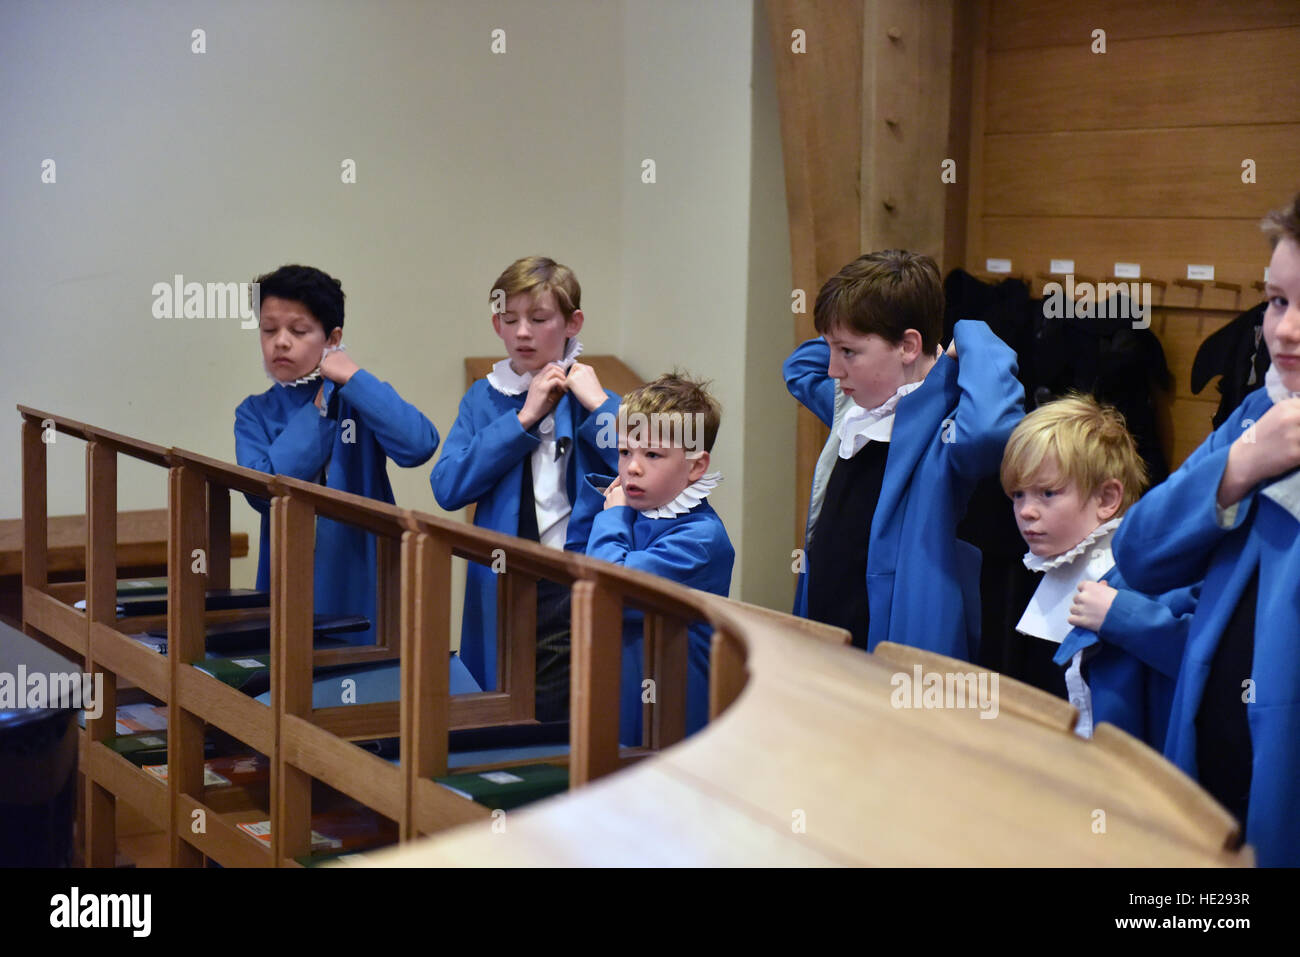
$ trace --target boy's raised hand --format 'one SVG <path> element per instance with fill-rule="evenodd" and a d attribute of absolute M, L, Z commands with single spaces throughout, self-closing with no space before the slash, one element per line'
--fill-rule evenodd
<path fill-rule="evenodd" d="M 603 509 L 608 509 L 627 505 L 626 496 L 619 477 L 605 490 L 605 501 Z"/>
<path fill-rule="evenodd" d="M 1068 624 L 1095 632 L 1099 631 L 1118 591 L 1105 582 L 1083 581 L 1078 584 L 1076 594 L 1073 599 L 1068 618 Z"/>
<path fill-rule="evenodd" d="M 550 413 L 568 388 L 568 383 L 563 368 L 553 362 L 534 375 L 526 397 L 524 406 L 517 414 L 521 426 L 526 430 L 531 428 Z"/>
<path fill-rule="evenodd" d="M 339 350 L 330 352 L 323 357 L 320 364 L 320 371 L 323 376 L 341 386 L 347 383 L 355 372 L 359 371 L 359 367 L 350 357 L 345 350 Z"/>
<path fill-rule="evenodd" d="M 1232 444 L 1219 488 L 1218 501 L 1220 506 L 1225 508 L 1240 500 L 1255 486 L 1265 480 L 1282 474 L 1300 466 L 1300 399 L 1291 398 L 1275 403 Z"/>
<path fill-rule="evenodd" d="M 579 363 L 574 363 L 568 374 L 568 389 L 582 404 L 590 412 L 598 408 L 606 401 L 607 397 L 603 388 L 593 367 Z"/>

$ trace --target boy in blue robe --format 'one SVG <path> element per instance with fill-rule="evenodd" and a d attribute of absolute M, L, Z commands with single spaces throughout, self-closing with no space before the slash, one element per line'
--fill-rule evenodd
<path fill-rule="evenodd" d="M 274 383 L 266 392 L 246 398 L 235 411 L 236 460 L 242 467 L 299 478 L 392 504 L 394 500 L 386 469 L 389 457 L 401 467 L 415 467 L 429 460 L 440 441 L 433 424 L 390 386 L 356 364 L 342 348 L 344 297 L 340 282 L 315 267 L 287 265 L 259 278 L 259 326 L 264 368 Z M 375 621 L 376 543 L 372 533 L 320 517 L 316 524 L 314 611 L 319 614 L 361 615 Z M 269 501 L 252 496 L 245 497 L 261 515 L 257 588 L 269 588 Z M 346 637 L 353 644 L 371 644 L 376 640 L 373 626 Z"/>
<path fill-rule="evenodd" d="M 1017 380 L 1015 354 L 981 322 L 958 321 L 947 354 L 938 348 L 944 313 L 943 290 L 936 264 L 929 257 L 896 249 L 863 255 L 823 285 L 814 308 L 814 324 L 821 337 L 801 344 L 783 366 L 788 391 L 833 430 L 814 472 L 794 613 L 849 629 L 855 646 L 870 651 L 884 639 L 967 660 L 977 660 L 980 615 L 978 548 L 957 539 L 956 531 L 977 481 L 997 471 L 1006 439 L 1023 413 L 1023 388 Z"/>
<path fill-rule="evenodd" d="M 1239 408 L 1161 485 L 1150 491 L 1131 511 L 1113 544 L 1116 563 L 1130 584 L 1152 592 L 1204 580 L 1176 685 L 1165 756 L 1194 778 L 1241 822 L 1262 866 L 1300 866 L 1300 594 L 1300 315 L 1300 194 L 1289 205 L 1269 215 L 1264 224 L 1274 246 L 1267 279 L 1263 334 L 1272 360 L 1263 387 L 1249 394 Z"/>
<path fill-rule="evenodd" d="M 709 472 L 710 455 L 720 424 L 720 406 L 701 384 L 670 373 L 626 395 L 618 414 L 618 478 L 589 476 L 582 507 L 601 509 L 592 522 L 587 555 L 655 575 L 727 598 L 735 555 L 724 525 L 706 499 L 722 478 L 718 472 Z M 631 747 L 642 744 L 642 716 L 643 612 L 628 608 L 624 612 L 622 674 L 620 704 L 620 742 Z M 688 629 L 686 734 L 694 733 L 707 723 L 710 644 L 710 627 L 697 622 Z"/>
<path fill-rule="evenodd" d="M 1158 750 L 1163 748 L 1177 672 L 1195 603 L 1196 585 L 1151 598 L 1130 588 L 1114 566 L 1110 543 L 1126 509 L 1136 501 L 1146 484 L 1146 469 L 1122 417 L 1113 407 L 1103 407 L 1091 396 L 1075 395 L 1040 406 L 1018 423 L 1007 444 L 1001 468 L 1001 483 L 1012 500 L 1016 523 L 1030 550 L 1025 557 L 1026 568 L 1045 574 L 1017 627 L 1028 641 L 1058 643 L 1053 660 L 1064 668 L 1069 701 L 1080 711 L 1075 733 L 1091 738 L 1095 724 L 1107 720 Z"/>
<path fill-rule="evenodd" d="M 511 264 L 494 282 L 491 293 L 493 329 L 505 344 L 508 355 L 466 393 L 430 479 L 437 503 L 449 512 L 475 503 L 475 526 L 531 539 L 549 547 L 585 551 L 590 523 L 572 515 L 579 475 L 616 468 L 617 446 L 612 440 L 598 445 L 601 420 L 615 420 L 618 397 L 602 387 L 593 368 L 575 361 L 582 348 L 576 337 L 584 324 L 580 286 L 571 270 L 545 257 L 528 257 Z M 537 717 L 542 721 L 568 718 L 569 650 L 567 588 L 543 580 L 538 587 Z M 460 653 L 475 680 L 487 691 L 497 689 L 497 576 L 485 564 L 468 564 Z"/>

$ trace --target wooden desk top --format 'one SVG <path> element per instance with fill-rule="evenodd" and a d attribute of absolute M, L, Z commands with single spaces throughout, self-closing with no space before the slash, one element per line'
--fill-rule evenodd
<path fill-rule="evenodd" d="M 152 566 L 165 566 L 167 559 L 168 511 L 163 509 L 118 512 L 117 563 L 120 568 Z M 52 572 L 83 570 L 85 565 L 86 515 L 52 516 L 48 518 L 48 569 Z M 0 520 L 0 576 L 20 575 L 22 571 L 23 524 L 21 519 Z M 248 535 L 242 532 L 231 534 L 231 557 L 245 557 L 248 553 Z"/>
<path fill-rule="evenodd" d="M 898 667 L 854 649 L 812 641 L 731 604 L 731 617 L 741 623 L 749 645 L 749 682 L 732 707 L 696 736 L 661 754 L 578 790 L 505 815 L 505 832 L 493 832 L 491 822 L 471 824 L 422 841 L 349 859 L 354 866 L 663 866 L 868 865 L 901 866 L 1168 866 L 1251 865 L 1252 851 L 1228 852 L 1210 845 L 1186 806 L 1150 780 L 1140 766 L 1071 733 L 1002 709 L 990 720 L 973 709 L 902 709 L 890 704 Z"/>

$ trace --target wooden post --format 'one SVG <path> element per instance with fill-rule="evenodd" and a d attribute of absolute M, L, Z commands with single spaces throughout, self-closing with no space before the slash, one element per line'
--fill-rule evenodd
<path fill-rule="evenodd" d="M 271 819 L 272 857 L 276 866 L 287 860 L 311 853 L 311 776 L 285 761 L 282 733 L 283 717 L 293 715 L 310 721 L 312 709 L 312 670 L 315 513 L 311 505 L 287 496 L 278 496 L 272 500 L 271 605 L 272 704 L 275 723 L 275 754 L 270 756 L 273 770 Z"/>
<path fill-rule="evenodd" d="M 498 593 L 498 629 L 497 652 L 499 675 L 498 688 L 510 695 L 510 719 L 518 721 L 532 720 L 535 716 L 536 690 L 537 580 L 530 576 L 508 570 L 503 574 Z"/>
<path fill-rule="evenodd" d="M 685 738 L 689 672 L 688 664 L 689 642 L 688 627 L 686 621 L 658 614 L 646 613 L 644 628 L 646 656 L 645 675 L 654 681 L 654 701 L 644 706 L 644 739 L 649 747 L 660 750 Z"/>
<path fill-rule="evenodd" d="M 98 622 L 113 626 L 116 620 L 116 578 L 117 468 L 116 454 L 110 447 L 91 441 L 86 448 L 87 549 L 86 554 L 87 637 L 84 671 L 92 675 L 102 669 L 97 660 L 94 632 L 88 623 Z M 115 863 L 116 836 L 115 831 L 116 801 L 114 794 L 93 780 L 87 767 L 83 771 L 85 788 L 84 805 L 85 864 L 89 867 L 112 867 Z M 104 670 L 99 719 L 87 717 L 85 728 L 88 745 L 116 735 L 116 674 Z"/>
<path fill-rule="evenodd" d="M 202 867 L 203 856 L 184 836 L 208 825 L 183 813 L 181 795 L 203 800 L 205 723 L 183 707 L 176 690 L 180 685 L 179 672 L 205 656 L 205 597 L 208 565 L 205 481 L 200 473 L 179 465 L 169 471 L 169 509 L 167 625 L 170 690 L 168 705 L 168 801 L 170 864 L 174 867 Z"/>
<path fill-rule="evenodd" d="M 622 646 L 622 596 L 598 590 L 592 581 L 574 582 L 572 594 L 571 733 L 570 786 L 576 788 L 619 768 L 619 728 Z"/>
<path fill-rule="evenodd" d="M 23 519 L 22 586 L 44 590 L 48 584 L 47 451 L 40 424 L 24 417 L 22 424 L 22 509 Z M 25 615 L 23 631 L 31 636 L 35 630 L 26 625 Z"/>
<path fill-rule="evenodd" d="M 449 544 L 424 533 L 406 532 L 402 536 L 402 588 L 400 753 L 405 782 L 402 819 L 399 824 L 402 841 L 417 837 L 413 811 L 418 781 L 447 773 L 449 712 L 450 600 L 451 550 Z"/>
<path fill-rule="evenodd" d="M 710 667 L 709 718 L 711 722 L 737 699 L 745 685 L 747 680 L 747 669 L 744 650 L 737 641 L 715 630 L 712 638 Z"/>
<path fill-rule="evenodd" d="M 375 637 L 376 645 L 390 651 L 400 648 L 402 577 L 400 568 L 402 551 L 400 541 L 384 536 L 376 536 L 376 570 Z"/>

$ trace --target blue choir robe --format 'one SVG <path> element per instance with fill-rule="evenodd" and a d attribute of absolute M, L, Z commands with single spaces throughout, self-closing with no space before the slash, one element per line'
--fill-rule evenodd
<path fill-rule="evenodd" d="M 670 518 L 649 518 L 627 505 L 600 510 L 593 519 L 587 555 L 626 567 L 654 574 L 683 585 L 727 598 L 736 554 L 721 519 L 705 499 L 687 512 Z M 620 742 L 626 746 L 640 746 L 642 739 L 642 684 L 644 651 L 642 611 L 625 607 L 620 702 Z M 711 627 L 697 622 L 688 628 L 687 701 L 686 734 L 694 733 L 707 723 Z M 583 495 L 590 503 L 592 495 L 604 505 L 598 487 L 607 487 L 615 477 L 589 476 Z"/>
<path fill-rule="evenodd" d="M 980 321 L 963 320 L 953 328 L 959 359 L 941 356 L 919 387 L 899 400 L 880 496 L 871 525 L 865 582 L 870 613 L 868 651 L 885 639 L 973 662 L 977 656 L 980 630 L 980 551 L 955 536 L 976 482 L 998 471 L 1007 438 L 1023 414 L 1023 387 L 1016 378 L 1016 354 Z M 828 375 L 829 346 L 821 337 L 801 344 L 782 366 L 789 392 L 833 430 L 817 466 L 804 540 L 821 533 L 816 521 L 838 446 L 837 428 L 851 401 Z M 807 618 L 807 571 L 801 572 L 793 613 Z"/>
<path fill-rule="evenodd" d="M 1200 584 L 1150 597 L 1132 589 L 1115 567 L 1100 579 L 1118 591 L 1098 633 L 1076 626 L 1062 642 L 1053 661 L 1066 667 L 1077 652 L 1096 645 L 1097 650 L 1084 656 L 1086 680 L 1091 693 L 1094 725 L 1106 720 L 1161 752 L 1164 747 L 1175 684 Z"/>
<path fill-rule="evenodd" d="M 247 397 L 235 411 L 236 461 L 244 467 L 305 480 L 391 504 L 395 502 L 386 470 L 388 457 L 402 467 L 420 466 L 431 458 L 440 440 L 436 428 L 418 409 L 403 400 L 390 385 L 361 368 L 341 388 L 325 379 L 324 413 L 313 403 L 322 381 L 290 386 L 274 385 L 262 394 Z M 318 614 L 364 615 L 374 622 L 377 568 L 375 535 L 322 517 L 317 519 L 314 567 L 314 610 Z M 261 515 L 257 588 L 269 589 L 269 501 L 249 495 L 246 499 Z M 353 644 L 371 644 L 376 640 L 373 627 L 344 637 Z"/>
<path fill-rule="evenodd" d="M 476 503 L 475 526 L 517 536 L 524 459 L 541 444 L 536 427 L 525 431 L 516 415 L 523 408 L 527 393 L 508 395 L 496 390 L 485 377 L 475 382 L 462 399 L 457 416 L 429 479 L 437 502 L 444 510 L 453 511 Z M 566 468 L 566 489 L 571 506 L 576 501 L 578 477 L 590 471 L 606 471 L 618 468 L 617 420 L 619 397 L 606 389 L 607 401 L 591 413 L 574 397 L 566 392 L 553 411 L 557 442 L 573 444 Z M 468 563 L 460 654 L 476 681 L 486 692 L 497 689 L 497 577 L 488 565 Z M 566 534 L 566 550 L 585 551 L 590 522 L 571 512 Z"/>
<path fill-rule="evenodd" d="M 1254 700 L 1246 703 L 1252 747 L 1252 775 L 1244 838 L 1256 848 L 1258 862 L 1265 866 L 1300 866 L 1300 587 L 1300 524 L 1291 513 L 1260 491 L 1271 479 L 1250 491 L 1240 502 L 1228 528 L 1220 525 L 1216 509 L 1218 488 L 1227 462 L 1230 444 L 1271 407 L 1267 392 L 1263 388 L 1248 395 L 1240 407 L 1163 483 L 1150 491 L 1130 510 L 1115 539 L 1112 552 L 1127 582 L 1147 592 L 1159 592 L 1204 580 L 1176 685 L 1164 755 L 1188 774 L 1197 777 L 1196 718 L 1218 643 L 1254 572 L 1259 573 L 1252 674 Z"/>

